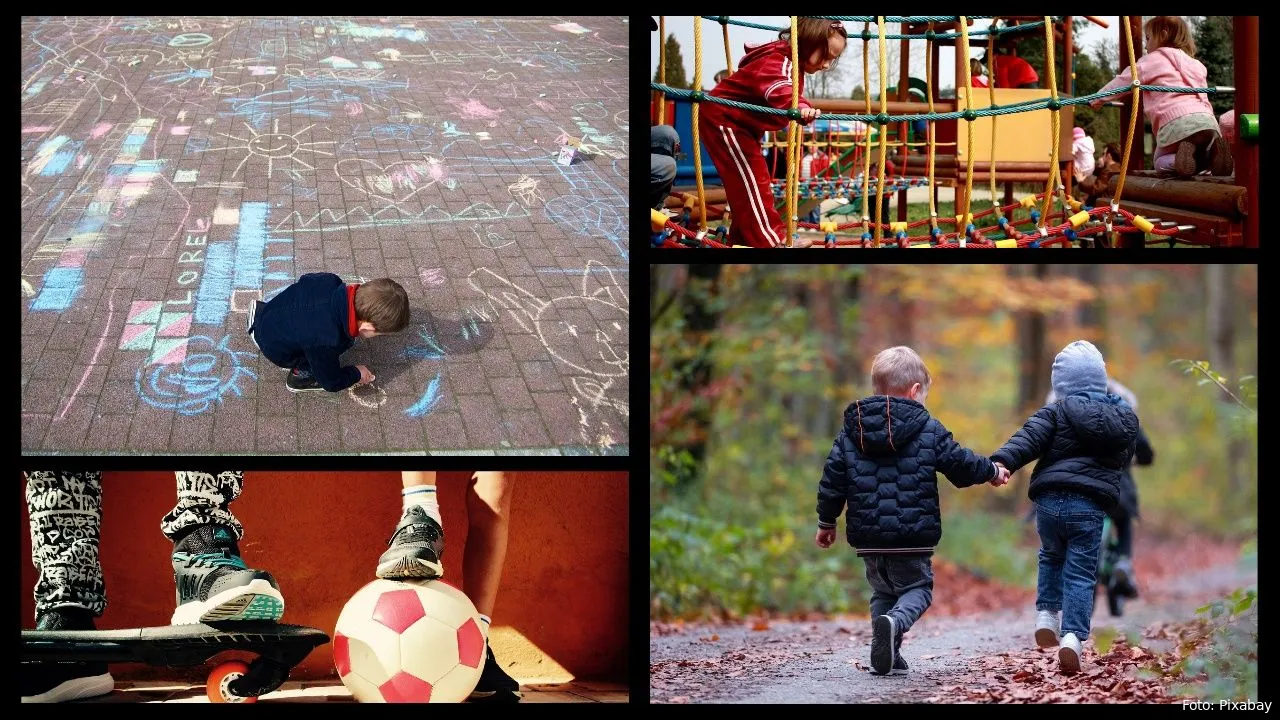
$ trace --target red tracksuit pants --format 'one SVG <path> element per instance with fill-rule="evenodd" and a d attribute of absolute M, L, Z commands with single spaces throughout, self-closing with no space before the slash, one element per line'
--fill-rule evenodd
<path fill-rule="evenodd" d="M 766 248 L 785 246 L 786 229 L 775 208 L 770 184 L 772 179 L 764 159 L 759 139 L 750 132 L 730 123 L 731 119 L 719 108 L 704 102 L 699 119 L 700 139 L 714 163 L 726 192 L 727 202 L 733 213 L 728 240 L 732 244 Z"/>

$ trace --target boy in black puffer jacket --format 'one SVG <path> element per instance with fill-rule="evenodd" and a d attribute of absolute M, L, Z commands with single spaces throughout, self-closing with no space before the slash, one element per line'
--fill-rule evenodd
<path fill-rule="evenodd" d="M 931 605 L 933 579 L 930 557 L 942 534 L 936 472 L 942 472 L 957 488 L 988 482 L 996 486 L 1006 484 L 1009 473 L 999 470 L 990 460 L 958 445 L 939 421 L 931 417 L 923 405 L 932 379 L 920 356 L 909 347 L 900 346 L 881 351 L 872 363 L 871 380 L 875 395 L 853 402 L 844 412 L 844 428 L 835 440 L 818 487 L 816 545 L 825 549 L 835 542 L 836 520 L 845 508 L 847 539 L 865 563 L 867 579 L 873 591 L 870 603 L 873 627 L 871 662 L 874 674 L 906 674 L 908 666 L 898 653 L 904 634 Z"/>
<path fill-rule="evenodd" d="M 1103 516 L 1119 503 L 1121 476 L 1133 456 L 1139 431 L 1138 417 L 1119 396 L 1107 393 L 1107 374 L 1102 354 L 1088 341 L 1073 341 L 1056 356 L 1051 373 L 1051 385 L 1058 399 L 1037 411 L 991 459 L 1011 472 L 1036 459 L 1028 494 L 1036 506 L 1037 526 L 1042 545 L 1039 554 L 1036 641 L 1041 647 L 1057 647 L 1061 672 L 1072 673 L 1079 671 L 1082 644 L 1088 637 L 1093 609 Z"/>

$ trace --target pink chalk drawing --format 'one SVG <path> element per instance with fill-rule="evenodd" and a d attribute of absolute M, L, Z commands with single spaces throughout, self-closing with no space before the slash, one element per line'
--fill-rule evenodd
<path fill-rule="evenodd" d="M 433 287 L 442 285 L 445 281 L 444 273 L 442 268 L 426 268 L 420 270 L 420 279 L 425 287 Z"/>
<path fill-rule="evenodd" d="M 362 103 L 356 101 L 345 103 L 344 109 L 347 115 L 354 117 L 362 114 L 364 109 Z"/>
<path fill-rule="evenodd" d="M 59 260 L 58 267 L 83 267 L 88 252 L 88 248 L 73 248 L 64 250 Z"/>
<path fill-rule="evenodd" d="M 504 109 L 492 109 L 486 106 L 481 102 L 472 98 L 462 100 L 451 97 L 450 102 L 456 106 L 459 110 L 463 119 L 476 119 L 493 120 L 498 118 L 499 114 L 505 111 Z"/>
<path fill-rule="evenodd" d="M 112 129 L 113 125 L 112 123 L 101 123 L 95 125 L 91 131 L 90 136 L 93 139 L 99 139 Z"/>
<path fill-rule="evenodd" d="M 438 158 L 427 157 L 426 162 L 414 161 L 403 161 L 384 166 L 380 166 L 370 160 L 343 158 L 336 163 L 334 171 L 342 183 L 366 193 L 371 196 L 397 205 L 404 202 L 420 191 L 434 184 L 447 176 L 447 169 Z"/>
<path fill-rule="evenodd" d="M 185 338 L 189 333 L 192 317 L 192 313 L 174 313 L 166 312 L 161 314 L 158 326 L 157 337 L 181 337 Z"/>
<path fill-rule="evenodd" d="M 49 126 L 38 126 L 24 127 L 22 130 L 22 134 L 35 134 L 47 132 L 53 129 L 53 126 Z"/>
<path fill-rule="evenodd" d="M 188 231 L 198 233 L 205 232 L 209 229 L 208 219 L 204 218 L 197 218 L 195 222 L 194 227 L 188 228 Z"/>
<path fill-rule="evenodd" d="M 170 130 L 171 135 L 178 136 L 183 136 L 188 135 L 191 128 L 191 126 L 173 126 Z"/>
<path fill-rule="evenodd" d="M 557 107 L 551 103 L 541 100 L 533 100 L 534 104 L 545 111 L 549 113 L 553 113 L 558 112 Z"/>
<path fill-rule="evenodd" d="M 83 169 L 84 167 L 92 157 L 92 154 L 79 154 L 76 159 L 76 163 L 77 169 Z"/>

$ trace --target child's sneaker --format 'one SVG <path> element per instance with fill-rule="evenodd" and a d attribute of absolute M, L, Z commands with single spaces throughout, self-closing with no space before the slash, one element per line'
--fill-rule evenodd
<path fill-rule="evenodd" d="M 429 580 L 443 577 L 442 559 L 444 544 L 442 527 L 420 507 L 415 505 L 405 510 L 386 551 L 379 558 L 376 576 L 385 579 L 410 579 Z"/>
<path fill-rule="evenodd" d="M 895 646 L 897 639 L 897 632 L 896 621 L 888 614 L 876 617 L 873 621 L 873 634 L 871 648 L 871 663 L 874 673 L 882 675 L 889 674 L 894 664 L 895 656 Z"/>
<path fill-rule="evenodd" d="M 322 391 L 325 390 L 310 372 L 301 370 L 295 368 L 289 372 L 286 378 L 286 386 L 291 392 Z"/>
<path fill-rule="evenodd" d="M 1127 556 L 1122 556 L 1117 559 L 1112 575 L 1112 582 L 1115 590 L 1122 595 L 1131 598 L 1137 598 L 1136 584 L 1132 562 Z"/>
<path fill-rule="evenodd" d="M 1209 160 L 1208 164 L 1211 175 L 1216 176 L 1231 176 L 1234 172 L 1234 165 L 1231 144 L 1219 135 L 1212 140 L 1208 152 Z"/>
<path fill-rule="evenodd" d="M 474 701 L 484 701 L 498 704 L 518 702 L 521 697 L 519 690 L 520 684 L 504 671 L 497 662 L 491 648 L 487 648 L 487 654 L 482 674 L 475 688 L 467 699 Z"/>
<path fill-rule="evenodd" d="M 1189 177 L 1197 174 L 1197 147 L 1191 140 L 1184 140 L 1179 142 L 1175 157 L 1174 170 L 1178 177 Z"/>
<path fill-rule="evenodd" d="M 1082 654 L 1082 645 L 1073 633 L 1068 633 L 1062 637 L 1059 647 L 1059 659 L 1060 671 L 1066 674 L 1072 674 L 1080 671 L 1080 658 Z"/>
<path fill-rule="evenodd" d="M 105 695 L 114 690 L 114 678 L 109 674 L 106 663 L 84 662 L 66 663 L 25 663 L 20 667 L 21 703 L 57 703 Z M 79 607 L 60 607 L 39 616 L 36 629 L 44 631 L 71 631 L 96 629 L 90 612 Z"/>
<path fill-rule="evenodd" d="M 276 582 L 268 572 L 248 568 L 240 557 L 234 533 L 224 526 L 201 525 L 177 542 L 172 556 L 177 592 L 177 607 L 171 619 L 171 625 L 185 625 L 219 621 L 278 621 L 283 615 L 285 604 Z"/>
<path fill-rule="evenodd" d="M 1053 647 L 1059 645 L 1059 611 L 1039 610 L 1037 614 L 1035 637 L 1037 645 L 1044 648 Z"/>

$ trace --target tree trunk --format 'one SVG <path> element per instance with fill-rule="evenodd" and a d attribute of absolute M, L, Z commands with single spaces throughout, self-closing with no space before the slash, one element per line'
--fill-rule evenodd
<path fill-rule="evenodd" d="M 1024 417 L 1043 405 L 1049 390 L 1049 370 L 1051 366 L 1047 361 L 1046 338 L 1046 319 L 1043 313 L 1033 311 L 1019 312 L 1016 321 L 1019 352 L 1019 370 L 1018 415 Z M 1042 281 L 1048 278 L 1050 267 L 1046 264 L 1039 264 L 1021 270 L 1025 273 L 1029 272 Z"/>
<path fill-rule="evenodd" d="M 1234 265 L 1205 265 L 1204 269 L 1207 293 L 1206 304 L 1206 330 L 1210 364 L 1212 371 L 1227 378 L 1227 386 L 1234 388 L 1238 380 L 1235 365 L 1234 353 L 1235 331 L 1233 289 Z M 1237 432 L 1230 431 L 1227 437 L 1227 453 L 1223 469 L 1230 499 L 1244 497 L 1242 484 L 1245 474 L 1240 471 L 1239 464 L 1247 452 L 1244 440 Z M 1224 404 L 1235 404 L 1231 398 L 1222 392 L 1220 399 Z"/>
<path fill-rule="evenodd" d="M 1097 330 L 1099 338 L 1105 338 L 1105 304 L 1101 290 L 1101 265 L 1094 263 L 1087 263 L 1075 266 L 1078 279 L 1092 286 L 1096 292 L 1095 299 L 1088 302 L 1081 303 L 1078 314 L 1078 322 L 1083 327 Z"/>
<path fill-rule="evenodd" d="M 689 418 L 693 438 L 687 448 L 695 463 L 695 477 L 700 477 L 706 454 L 706 437 L 710 430 L 710 404 L 695 400 L 711 385 L 713 365 L 712 361 L 716 329 L 720 320 L 720 312 L 712 302 L 719 293 L 719 279 L 722 267 L 718 264 L 690 264 L 688 268 L 688 290 L 683 306 L 687 343 L 700 350 L 689 360 L 687 367 L 676 370 L 686 397 L 695 399 Z"/>

